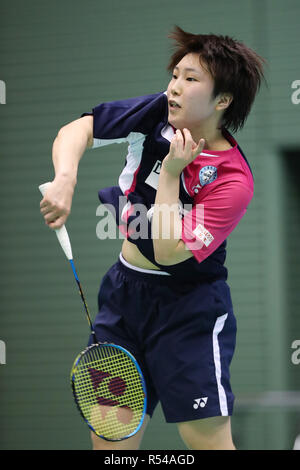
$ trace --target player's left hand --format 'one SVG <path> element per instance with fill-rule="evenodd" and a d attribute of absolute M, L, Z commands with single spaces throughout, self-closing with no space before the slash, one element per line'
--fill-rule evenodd
<path fill-rule="evenodd" d="M 170 149 L 168 154 L 163 161 L 163 166 L 166 171 L 174 177 L 178 177 L 186 166 L 194 160 L 202 151 L 204 147 L 205 143 L 205 139 L 200 139 L 198 144 L 195 143 L 189 130 L 185 128 L 182 131 L 178 129 L 172 140 L 170 145 Z"/>

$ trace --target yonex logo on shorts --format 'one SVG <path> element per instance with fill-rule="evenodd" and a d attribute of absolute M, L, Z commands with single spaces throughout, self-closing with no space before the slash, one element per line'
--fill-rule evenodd
<path fill-rule="evenodd" d="M 203 408 L 205 407 L 208 400 L 208 397 L 201 397 L 203 398 L 194 399 L 193 409 L 194 407 L 194 409 Z"/>

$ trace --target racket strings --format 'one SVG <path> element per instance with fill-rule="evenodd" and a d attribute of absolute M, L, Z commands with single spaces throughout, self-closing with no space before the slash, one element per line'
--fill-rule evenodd
<path fill-rule="evenodd" d="M 128 436 L 136 430 L 144 414 L 144 401 L 145 395 L 141 378 L 137 368 L 128 355 L 121 350 L 111 346 L 101 347 L 97 346 L 85 351 L 77 361 L 73 376 L 73 387 L 79 408 L 84 417 L 98 435 L 108 439 L 115 440 Z"/>

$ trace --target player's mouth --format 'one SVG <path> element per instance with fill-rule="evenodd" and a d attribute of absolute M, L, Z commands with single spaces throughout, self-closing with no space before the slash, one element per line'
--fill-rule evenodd
<path fill-rule="evenodd" d="M 169 100 L 169 107 L 172 109 L 177 109 L 182 107 L 177 103 L 177 102 L 173 100 Z"/>

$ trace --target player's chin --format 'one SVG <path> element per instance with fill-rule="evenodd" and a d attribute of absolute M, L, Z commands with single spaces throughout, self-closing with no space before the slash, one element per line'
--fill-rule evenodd
<path fill-rule="evenodd" d="M 177 129 L 182 129 L 184 128 L 182 120 L 177 118 L 174 116 L 170 115 L 170 112 L 168 116 L 168 121 L 170 125 Z"/>

